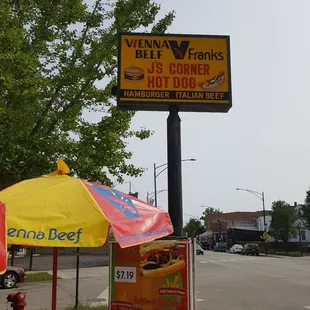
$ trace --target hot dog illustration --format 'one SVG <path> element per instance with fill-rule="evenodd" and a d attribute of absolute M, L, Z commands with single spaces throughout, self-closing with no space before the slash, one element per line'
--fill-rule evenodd
<path fill-rule="evenodd" d="M 141 266 L 141 274 L 145 277 L 161 277 L 183 269 L 185 265 L 184 259 L 178 250 L 178 246 L 173 244 L 163 244 L 154 244 L 144 245 L 140 246 Z"/>
<path fill-rule="evenodd" d="M 209 91 L 215 90 L 223 85 L 225 81 L 225 75 L 223 71 L 220 71 L 217 75 L 208 80 L 206 80 L 203 82 L 199 82 L 198 85 L 200 87 L 204 90 Z"/>

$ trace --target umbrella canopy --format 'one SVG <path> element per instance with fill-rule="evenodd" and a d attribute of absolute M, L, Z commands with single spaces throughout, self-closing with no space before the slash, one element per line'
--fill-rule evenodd
<path fill-rule="evenodd" d="M 6 223 L 5 208 L 4 204 L 0 203 L 0 274 L 2 274 L 4 273 L 6 269 L 7 259 L 7 253 L 6 234 Z"/>
<path fill-rule="evenodd" d="M 107 240 L 110 226 L 112 227 L 114 235 L 122 248 L 154 240 L 172 233 L 173 229 L 169 214 L 129 195 L 108 187 L 65 175 L 70 171 L 60 159 L 57 172 L 18 183 L 0 192 L 0 200 L 6 205 L 7 213 L 7 240 L 9 244 L 37 246 L 66 247 L 94 247 L 104 245 Z"/>

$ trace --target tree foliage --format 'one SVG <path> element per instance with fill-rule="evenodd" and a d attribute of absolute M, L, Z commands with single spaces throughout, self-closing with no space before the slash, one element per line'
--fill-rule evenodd
<path fill-rule="evenodd" d="M 303 223 L 309 230 L 310 228 L 310 189 L 306 192 L 306 196 L 304 205 L 302 207 L 302 219 Z"/>
<path fill-rule="evenodd" d="M 188 222 L 186 224 L 184 228 L 185 232 L 187 232 L 189 237 L 193 238 L 198 236 L 204 232 L 205 232 L 205 227 L 204 227 L 199 219 L 191 218 L 190 218 Z"/>
<path fill-rule="evenodd" d="M 199 219 L 203 220 L 205 225 L 207 229 L 210 229 L 212 217 L 211 215 L 215 214 L 222 213 L 222 212 L 212 207 L 206 207 L 202 214 L 201 218 Z"/>
<path fill-rule="evenodd" d="M 297 213 L 294 207 L 290 205 L 284 201 L 279 200 L 272 203 L 272 216 L 270 228 L 270 233 L 276 240 L 280 240 L 286 242 L 297 235 L 296 224 L 298 217 Z"/>
<path fill-rule="evenodd" d="M 209 216 L 218 212 L 219 211 L 212 207 L 206 207 L 202 214 L 201 219 L 202 220 L 207 220 L 208 216 Z"/>
<path fill-rule="evenodd" d="M 131 152 L 127 149 L 128 139 L 134 137 L 141 139 L 149 138 L 151 132 L 144 128 L 137 130 L 130 130 L 131 120 L 135 112 L 118 110 L 111 95 L 111 87 L 117 83 L 116 78 L 118 35 L 119 31 L 129 31 L 150 29 L 155 33 L 164 33 L 173 20 L 175 14 L 171 12 L 161 19 L 156 19 L 160 9 L 159 5 L 150 0 L 94 0 L 90 1 L 80 0 L 1 0 L 0 6 L 0 189 L 26 178 L 36 177 L 53 169 L 58 156 L 67 161 L 74 174 L 82 178 L 111 185 L 111 179 L 115 178 L 122 183 L 124 175 L 139 176 L 144 170 L 127 162 L 133 157 Z M 99 121 L 86 121 L 85 111 L 97 112 Z"/>

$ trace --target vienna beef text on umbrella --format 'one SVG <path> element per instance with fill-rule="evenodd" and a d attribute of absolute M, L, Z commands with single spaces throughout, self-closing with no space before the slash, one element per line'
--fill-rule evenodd
<path fill-rule="evenodd" d="M 108 239 L 109 230 L 111 225 L 115 238 L 122 248 L 144 243 L 169 235 L 174 231 L 169 214 L 127 194 L 105 186 L 68 176 L 69 168 L 61 159 L 57 161 L 58 168 L 56 172 L 36 178 L 23 181 L 5 189 L 0 192 L 0 201 L 6 205 L 7 221 L 7 242 L 11 244 L 46 247 L 95 247 L 104 245 Z M 53 269 L 53 293 L 52 309 L 56 309 L 56 293 L 57 263 Z"/>
<path fill-rule="evenodd" d="M 64 162 L 58 160 L 58 172 L 23 181 L 5 189 L 0 192 L 0 200 L 6 205 L 7 213 L 7 240 L 9 244 L 51 247 L 92 247 L 101 246 L 106 243 L 111 225 L 116 239 L 121 247 L 125 247 L 143 243 L 171 234 L 173 230 L 169 214 L 129 195 L 108 187 L 68 176 L 68 170 L 62 168 Z"/>

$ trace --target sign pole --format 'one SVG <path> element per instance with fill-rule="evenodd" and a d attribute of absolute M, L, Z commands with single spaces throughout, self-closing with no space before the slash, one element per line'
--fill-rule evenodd
<path fill-rule="evenodd" d="M 182 175 L 181 152 L 181 120 L 178 113 L 179 111 L 177 107 L 171 106 L 169 109 L 169 115 L 167 119 L 167 146 L 168 168 L 168 211 L 173 225 L 174 231 L 174 236 L 183 236 L 183 218 L 182 195 Z"/>

